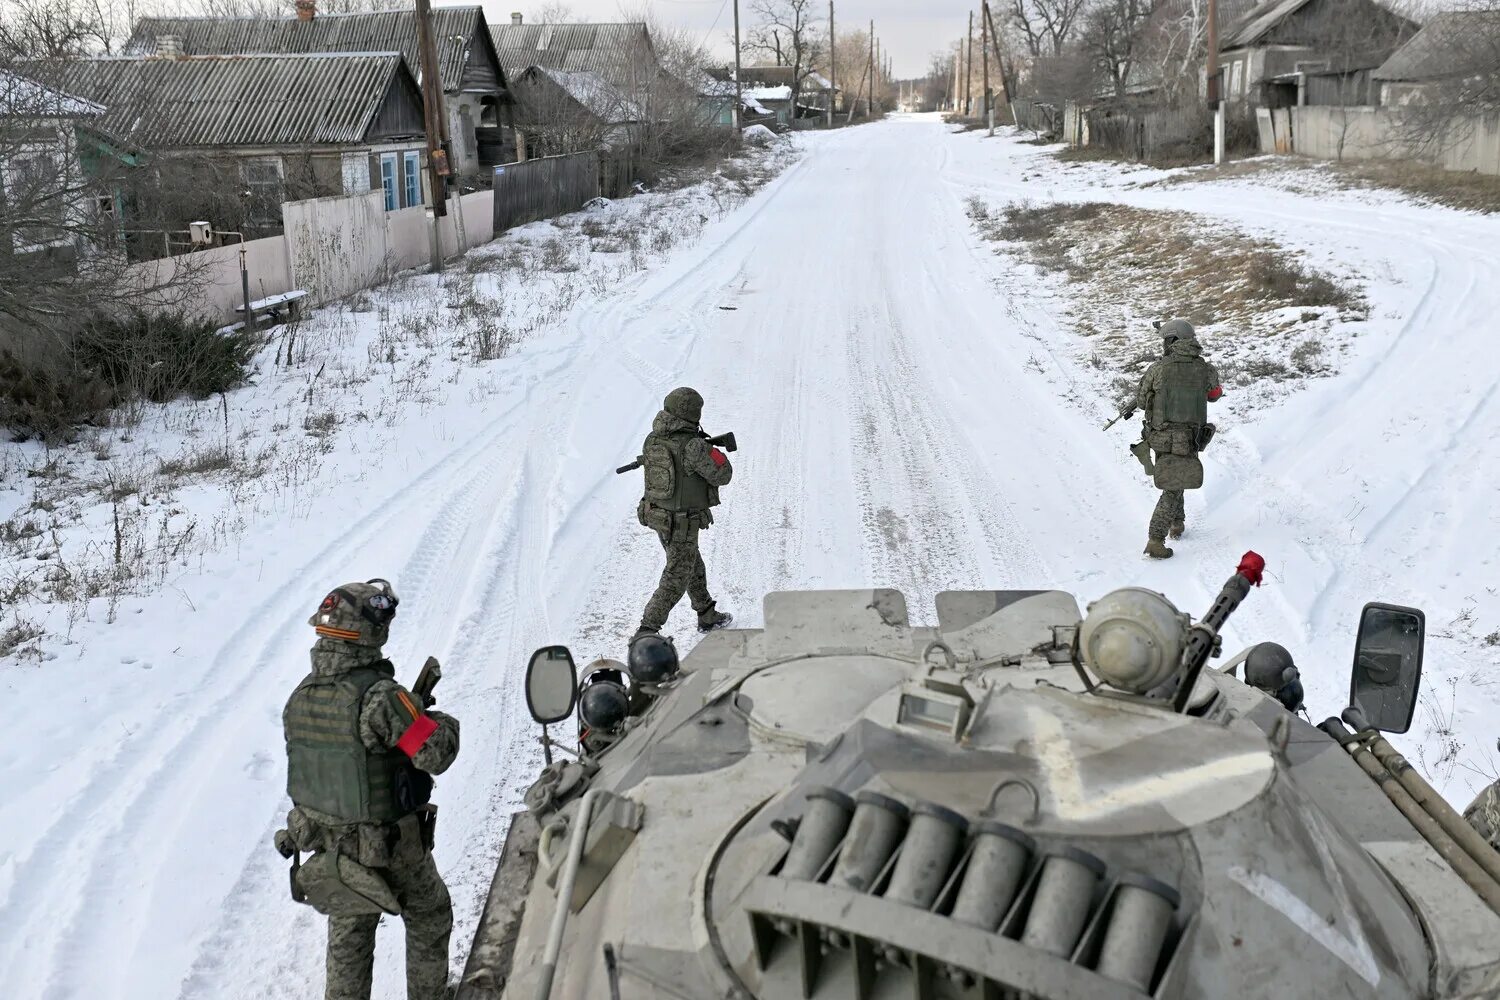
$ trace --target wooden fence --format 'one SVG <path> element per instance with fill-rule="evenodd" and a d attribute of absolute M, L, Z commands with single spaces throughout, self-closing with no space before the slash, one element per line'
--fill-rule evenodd
<path fill-rule="evenodd" d="M 494 233 L 518 226 L 578 210 L 588 201 L 600 195 L 600 161 L 597 152 L 586 152 L 536 159 L 494 167 L 493 191 Z"/>

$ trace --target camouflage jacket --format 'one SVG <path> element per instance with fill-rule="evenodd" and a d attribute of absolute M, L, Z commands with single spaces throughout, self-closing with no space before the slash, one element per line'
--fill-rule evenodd
<path fill-rule="evenodd" d="M 713 458 L 714 447 L 702 436 L 699 426 L 661 410 L 653 420 L 652 433 L 660 435 L 691 435 L 683 443 L 681 452 L 684 466 L 682 473 L 695 475 L 708 483 L 709 506 L 718 505 L 718 488 L 727 484 L 732 480 L 733 468 L 726 454 L 722 464 L 716 463 Z"/>
<path fill-rule="evenodd" d="M 1175 369 L 1183 363 L 1183 359 L 1191 359 L 1197 363 L 1191 366 L 1196 369 L 1194 381 L 1201 381 L 1206 400 L 1210 402 L 1216 401 L 1222 393 L 1220 375 L 1214 366 L 1202 358 L 1202 346 L 1194 340 L 1183 339 L 1174 342 L 1168 350 L 1168 356 L 1152 364 L 1144 374 L 1138 386 L 1134 406 L 1143 413 L 1147 432 L 1154 430 L 1152 414 L 1157 394 L 1168 380 L 1176 374 Z"/>
<path fill-rule="evenodd" d="M 399 748 L 408 753 L 415 767 L 430 774 L 441 774 L 452 764 L 459 751 L 460 729 L 458 720 L 442 712 L 423 709 L 418 699 L 395 681 L 393 670 L 391 678 L 379 680 L 367 690 L 358 721 L 361 741 L 372 751 Z M 344 824 L 334 817 L 306 807 L 295 807 L 288 813 L 287 828 L 296 847 L 307 852 L 337 845 L 361 863 L 374 867 L 387 867 L 394 856 L 416 861 L 425 851 L 420 842 L 415 814 L 392 824 Z M 312 649 L 312 670 L 318 674 L 337 674 L 382 663 L 381 650 L 321 637 Z M 408 732 L 418 734 L 436 724 L 420 743 Z"/>
<path fill-rule="evenodd" d="M 1464 817 L 1496 850 L 1500 850 L 1500 780 L 1489 786 L 1480 793 L 1464 812 Z"/>

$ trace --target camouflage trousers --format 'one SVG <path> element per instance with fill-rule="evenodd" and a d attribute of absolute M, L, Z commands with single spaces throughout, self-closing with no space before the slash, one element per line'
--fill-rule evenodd
<path fill-rule="evenodd" d="M 1163 490 L 1151 517 L 1148 532 L 1148 539 L 1162 541 L 1166 539 L 1169 529 L 1174 525 L 1185 521 L 1184 490 Z"/>
<path fill-rule="evenodd" d="M 664 627 L 669 615 L 685 594 L 689 596 L 693 609 L 700 613 L 715 604 L 706 584 L 706 570 L 698 545 L 698 529 L 690 527 L 675 540 L 669 532 L 657 530 L 657 534 L 666 554 L 666 564 L 657 587 L 642 615 L 642 627 L 659 630 Z"/>
<path fill-rule="evenodd" d="M 1464 812 L 1464 817 L 1496 850 L 1500 852 L 1500 780 L 1489 786 L 1480 793 Z"/>
<path fill-rule="evenodd" d="M 453 921 L 451 899 L 431 854 L 426 852 L 419 862 L 403 861 L 393 857 L 391 867 L 380 869 L 402 907 L 406 941 L 407 1000 L 444 1000 L 448 976 L 449 939 Z M 377 915 L 329 918 L 325 1000 L 370 1000 L 376 933 L 381 916 Z"/>

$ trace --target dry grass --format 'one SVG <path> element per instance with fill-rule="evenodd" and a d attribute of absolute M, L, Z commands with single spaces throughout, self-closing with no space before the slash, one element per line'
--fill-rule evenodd
<path fill-rule="evenodd" d="M 1015 246 L 1042 271 L 1067 278 L 1066 306 L 1079 333 L 1090 340 L 1083 359 L 1095 368 L 1129 372 L 1119 376 L 1114 389 L 1122 396 L 1132 389 L 1138 372 L 1159 353 L 1159 344 L 1145 319 L 1183 316 L 1200 328 L 1206 347 L 1230 385 L 1266 387 L 1333 372 L 1340 339 L 1330 333 L 1339 322 L 1364 318 L 1366 306 L 1359 289 L 1349 281 L 1319 272 L 1300 257 L 1266 240 L 1193 214 L 1093 202 L 1037 205 L 1022 201 L 994 213 L 978 199 L 970 199 L 969 216 L 987 239 Z"/>
<path fill-rule="evenodd" d="M 1375 187 L 1396 189 L 1416 197 L 1454 208 L 1489 213 L 1500 211 L 1500 177 L 1469 172 L 1458 172 L 1407 161 L 1347 161 L 1334 165 L 1334 173 L 1345 186 L 1361 188 Z"/>

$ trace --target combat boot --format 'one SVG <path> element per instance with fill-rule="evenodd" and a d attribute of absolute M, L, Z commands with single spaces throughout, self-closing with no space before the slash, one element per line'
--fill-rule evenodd
<path fill-rule="evenodd" d="M 1185 531 L 1185 523 L 1180 521 L 1174 523 L 1170 526 L 1168 534 L 1171 539 L 1180 539 L 1183 535 Z"/>
<path fill-rule="evenodd" d="M 732 614 L 716 610 L 715 605 L 711 604 L 698 613 L 698 630 L 704 633 L 725 627 L 732 622 Z"/>
<path fill-rule="evenodd" d="M 1173 557 L 1173 550 L 1165 545 L 1164 540 L 1156 539 L 1149 539 L 1147 544 L 1144 550 L 1144 554 L 1156 559 L 1167 559 Z"/>

